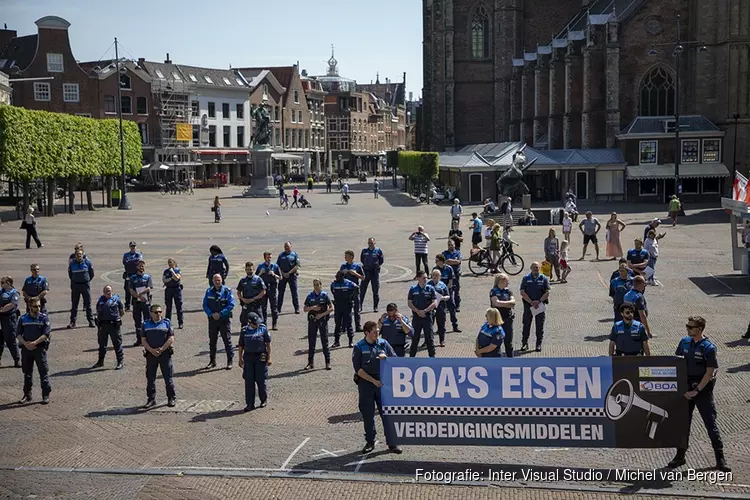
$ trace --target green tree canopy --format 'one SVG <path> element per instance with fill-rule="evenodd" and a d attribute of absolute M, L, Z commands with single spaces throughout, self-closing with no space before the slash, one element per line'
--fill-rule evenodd
<path fill-rule="evenodd" d="M 402 151 L 398 151 L 398 172 L 403 175 L 407 175 L 412 181 L 421 184 L 429 181 L 438 177 L 439 171 L 439 158 L 438 153 L 430 152 Z"/>

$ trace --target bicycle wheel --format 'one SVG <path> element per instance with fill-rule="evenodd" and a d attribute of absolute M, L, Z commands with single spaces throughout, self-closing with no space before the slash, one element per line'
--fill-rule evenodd
<path fill-rule="evenodd" d="M 514 276 L 520 274 L 524 269 L 524 260 L 518 254 L 508 253 L 503 257 L 501 265 L 504 271 L 509 275 Z"/>
<path fill-rule="evenodd" d="M 162 185 L 160 189 L 160 193 L 163 195 L 166 195 L 169 190 L 166 185 Z"/>
<path fill-rule="evenodd" d="M 485 251 L 478 260 L 469 259 L 468 265 L 471 272 L 476 275 L 483 275 L 487 273 L 489 269 L 489 260 L 487 255 Z"/>

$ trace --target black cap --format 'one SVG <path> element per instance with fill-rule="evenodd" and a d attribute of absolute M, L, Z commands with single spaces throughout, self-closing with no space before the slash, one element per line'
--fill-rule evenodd
<path fill-rule="evenodd" d="M 261 319 L 259 315 L 256 313 L 252 312 L 247 315 L 247 319 L 249 324 L 254 324 L 256 325 L 261 323 Z"/>
<path fill-rule="evenodd" d="M 132 247 L 137 246 L 136 242 L 134 241 L 130 241 L 129 246 Z"/>

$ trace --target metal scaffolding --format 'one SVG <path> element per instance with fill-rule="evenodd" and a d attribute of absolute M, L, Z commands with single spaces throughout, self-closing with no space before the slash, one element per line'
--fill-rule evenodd
<path fill-rule="evenodd" d="M 192 142 L 177 141 L 176 124 L 181 123 L 188 124 L 192 122 L 189 96 L 189 92 L 185 83 L 175 79 L 169 80 L 165 79 L 153 78 L 152 83 L 153 100 L 156 113 L 158 117 L 159 133 L 155 139 L 155 145 L 162 155 L 170 156 L 178 155 L 183 162 L 182 155 L 188 155 Z"/>

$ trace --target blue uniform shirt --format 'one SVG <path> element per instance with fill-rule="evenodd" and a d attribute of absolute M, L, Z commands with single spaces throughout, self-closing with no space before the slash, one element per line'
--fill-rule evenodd
<path fill-rule="evenodd" d="M 246 276 L 241 279 L 238 284 L 237 289 L 240 293 L 242 298 L 248 299 L 256 297 L 263 291 L 267 288 L 266 287 L 263 281 L 260 277 L 254 275 L 250 277 Z"/>
<path fill-rule="evenodd" d="M 80 284 L 89 283 L 94 277 L 94 269 L 92 264 L 89 260 L 85 259 L 80 262 L 74 260 L 74 261 L 69 264 L 68 274 L 70 279 L 73 283 Z"/>
<path fill-rule="evenodd" d="M 502 353 L 501 348 L 505 335 L 503 328 L 499 325 L 490 326 L 485 322 L 480 329 L 477 339 L 477 345 L 480 349 L 494 344 L 495 350 L 482 354 L 482 357 L 501 357 Z"/>
<path fill-rule="evenodd" d="M 244 347 L 244 354 L 259 354 L 268 352 L 266 344 L 271 342 L 271 337 L 266 326 L 264 324 L 260 324 L 257 328 L 253 328 L 249 325 L 244 326 L 241 331 L 238 345 Z"/>
<path fill-rule="evenodd" d="M 687 364 L 687 374 L 689 382 L 699 382 L 705 374 L 708 367 L 718 368 L 717 353 L 717 347 L 707 337 L 703 337 L 699 342 L 695 342 L 690 336 L 686 336 L 681 339 L 675 352 L 676 355 L 685 357 Z"/>
<path fill-rule="evenodd" d="M 150 347 L 155 348 L 162 347 L 167 341 L 169 337 L 173 337 L 174 333 L 169 320 L 165 318 L 156 323 L 150 318 L 143 323 L 143 335 Z"/>
<path fill-rule="evenodd" d="M 418 283 L 414 285 L 409 289 L 408 296 L 408 300 L 411 300 L 413 305 L 419 310 L 424 310 L 435 301 L 437 297 L 435 288 L 428 282 L 423 289 Z"/>
<path fill-rule="evenodd" d="M 349 303 L 353 300 L 359 288 L 354 282 L 348 279 L 344 279 L 343 281 L 333 281 L 330 286 L 331 292 L 336 303 L 344 305 L 344 304 Z"/>
<path fill-rule="evenodd" d="M 372 250 L 367 247 L 361 251 L 360 260 L 363 266 L 364 270 L 370 271 L 379 269 L 383 265 L 384 261 L 384 254 L 380 248 L 376 247 Z"/>
<path fill-rule="evenodd" d="M 646 300 L 644 294 L 634 289 L 629 290 L 623 298 L 623 302 L 629 302 L 635 304 L 636 312 L 640 311 L 644 311 L 648 314 L 648 310 Z"/>
<path fill-rule="evenodd" d="M 447 260 L 452 259 L 457 259 L 459 262 L 459 264 L 454 265 L 450 265 L 453 269 L 455 276 L 458 277 L 461 275 L 461 265 L 462 255 L 460 251 L 456 250 L 452 252 L 448 250 L 446 250 L 441 253 Z"/>
<path fill-rule="evenodd" d="M 436 295 L 440 295 L 439 299 L 438 308 L 445 308 L 446 302 L 441 299 L 441 297 L 449 296 L 450 292 L 447 286 L 443 281 L 439 281 L 436 283 L 431 280 L 427 282 L 435 289 Z M 450 268 L 449 266 L 445 266 L 445 268 Z"/>
<path fill-rule="evenodd" d="M 140 251 L 131 252 L 129 251 L 123 254 L 122 263 L 127 274 L 129 276 L 137 272 L 137 265 L 138 261 L 144 260 L 143 255 Z"/>
<path fill-rule="evenodd" d="M 255 274 L 261 277 L 267 288 L 277 285 L 277 281 L 274 275 L 280 276 L 281 272 L 278 265 L 274 263 L 267 264 L 264 262 L 257 266 Z"/>
<path fill-rule="evenodd" d="M 19 293 L 14 287 L 9 290 L 0 289 L 0 308 L 13 302 L 14 306 L 10 311 L 4 313 L 0 313 L 0 315 L 5 316 L 9 316 L 16 313 L 18 309 L 19 299 Z"/>
<path fill-rule="evenodd" d="M 345 263 L 341 265 L 340 270 L 345 272 L 352 270 L 360 275 L 364 275 L 364 270 L 362 265 L 358 263 L 353 263 L 351 264 Z M 346 273 L 345 279 L 349 280 L 356 284 L 359 284 L 360 280 L 358 277 L 351 275 L 353 274 Z"/>
<path fill-rule="evenodd" d="M 440 271 L 441 275 L 441 282 L 448 286 L 450 281 L 454 279 L 455 275 L 455 272 L 452 267 L 448 265 L 444 265 L 442 268 L 435 266 L 432 270 L 436 269 Z M 428 282 L 429 284 L 429 279 Z"/>
<path fill-rule="evenodd" d="M 614 306 L 618 307 L 625 302 L 624 297 L 633 287 L 633 279 L 629 277 L 623 280 L 618 273 L 617 277 L 611 281 L 609 295 L 613 298 Z"/>
<path fill-rule="evenodd" d="M 102 295 L 98 300 L 96 306 L 97 315 L 99 320 L 110 321 L 118 321 L 121 319 L 120 310 L 125 308 L 119 296 L 114 294 L 108 299 Z"/>
<path fill-rule="evenodd" d="M 182 280 L 177 280 L 173 279 L 172 273 L 169 267 L 163 273 L 163 279 L 170 279 L 165 284 L 165 288 L 179 288 Z M 180 268 L 175 267 L 173 271 L 177 274 L 181 274 Z"/>
<path fill-rule="evenodd" d="M 222 319 L 228 319 L 235 305 L 234 296 L 231 289 L 223 284 L 219 290 L 212 286 L 206 290 L 203 301 L 203 309 L 209 318 L 211 317 L 213 313 L 220 313 Z"/>
<path fill-rule="evenodd" d="M 628 355 L 639 355 L 643 350 L 643 342 L 649 340 L 644 325 L 638 321 L 633 320 L 629 326 L 623 321 L 619 321 L 614 324 L 610 333 L 609 340 L 615 342 L 616 346 L 616 352 Z"/>
<path fill-rule="evenodd" d="M 223 254 L 218 254 L 209 256 L 208 263 L 207 273 L 206 278 L 211 279 L 215 274 L 219 274 L 225 279 L 229 272 L 229 262 Z"/>
<path fill-rule="evenodd" d="M 541 300 L 541 297 L 550 289 L 548 278 L 544 275 L 540 273 L 536 278 L 530 273 L 523 277 L 520 286 L 521 292 L 526 292 L 530 300 Z"/>
<path fill-rule="evenodd" d="M 356 343 L 353 349 L 352 359 L 354 371 L 356 374 L 361 367 L 368 374 L 377 380 L 380 380 L 380 362 L 379 355 L 384 352 L 387 357 L 396 357 L 396 354 L 392 347 L 386 340 L 379 338 L 374 344 L 370 344 L 365 338 Z"/>
<path fill-rule="evenodd" d="M 26 293 L 30 297 L 37 297 L 41 292 L 45 291 L 49 291 L 49 285 L 47 279 L 43 276 L 40 275 L 35 278 L 32 276 L 27 277 L 23 284 L 22 291 Z M 45 298 L 41 298 L 42 303 L 46 302 Z"/>
<path fill-rule="evenodd" d="M 304 305 L 308 307 L 318 306 L 318 310 L 310 311 L 319 314 L 327 310 L 330 304 L 332 303 L 329 295 L 325 290 L 321 290 L 320 294 L 316 294 L 314 290 L 308 294 L 305 300 Z"/>
<path fill-rule="evenodd" d="M 131 289 L 138 292 L 138 288 L 153 288 L 152 280 L 151 276 L 147 273 L 143 273 L 142 275 L 135 273 L 129 277 L 130 285 Z M 150 292 L 144 296 L 141 296 L 139 302 L 146 304 L 151 304 L 151 294 Z"/>
<path fill-rule="evenodd" d="M 380 333 L 381 337 L 391 345 L 405 345 L 407 334 L 403 332 L 402 326 L 406 324 L 409 329 L 409 336 L 413 335 L 414 330 L 413 327 L 405 316 L 403 316 L 403 322 L 396 317 L 396 318 L 392 320 L 388 316 L 381 322 Z"/>
<path fill-rule="evenodd" d="M 299 257 L 296 252 L 293 251 L 289 252 L 283 252 L 278 255 L 276 263 L 282 272 L 287 273 L 293 268 L 300 265 Z"/>
<path fill-rule="evenodd" d="M 626 260 L 630 263 L 636 265 L 648 261 L 649 255 L 648 251 L 642 248 L 641 250 L 637 250 L 634 248 L 627 252 Z"/>
<path fill-rule="evenodd" d="M 619 270 L 617 270 L 613 272 L 610 279 L 610 282 L 618 277 L 619 277 Z M 628 269 L 628 277 L 634 277 L 634 272 L 631 270 L 633 269 Z"/>
<path fill-rule="evenodd" d="M 496 288 L 492 288 L 489 294 L 490 300 L 490 305 L 492 304 L 491 297 L 497 297 L 501 301 L 508 301 L 513 298 L 513 294 L 511 290 L 507 288 L 503 289 Z M 500 313 L 503 320 L 505 322 L 513 318 L 514 316 L 514 312 L 512 308 L 496 308 Z"/>
<path fill-rule="evenodd" d="M 17 327 L 16 336 L 21 336 L 25 341 L 30 342 L 35 341 L 43 335 L 46 335 L 49 341 L 51 331 L 50 322 L 48 316 L 44 313 L 39 313 L 36 318 L 32 317 L 30 313 L 22 315 L 18 322 Z"/>

